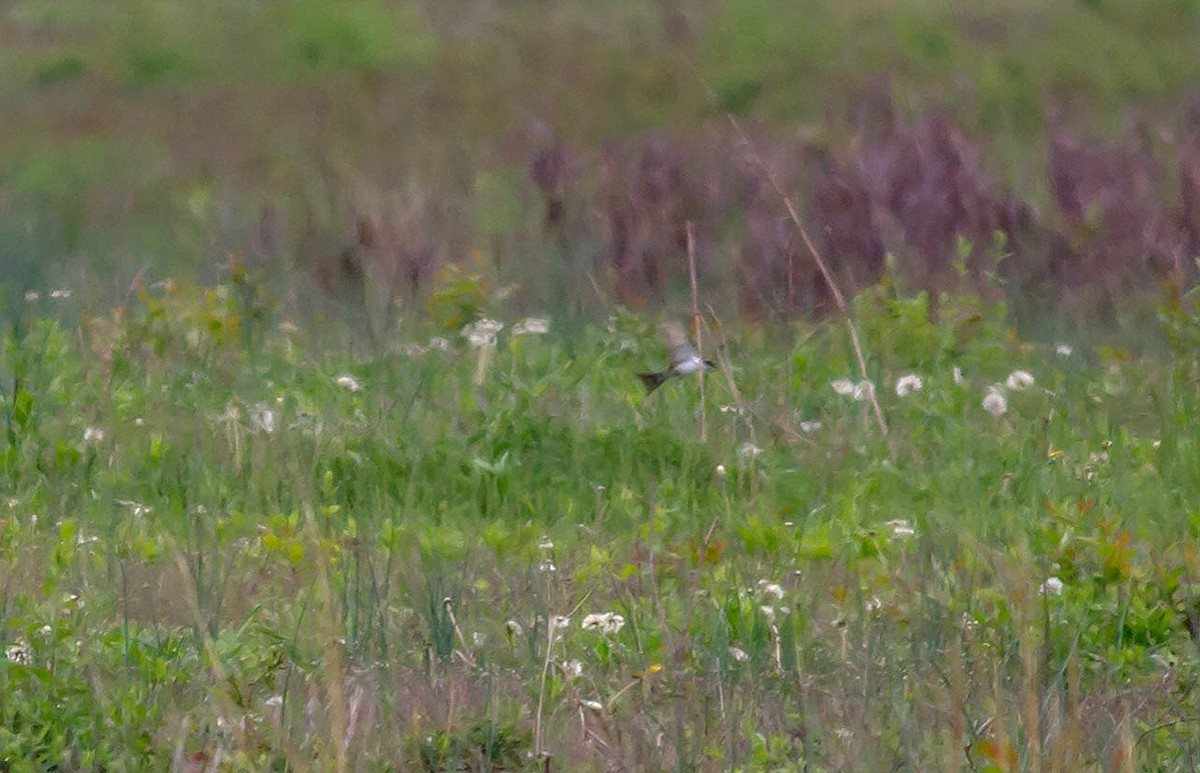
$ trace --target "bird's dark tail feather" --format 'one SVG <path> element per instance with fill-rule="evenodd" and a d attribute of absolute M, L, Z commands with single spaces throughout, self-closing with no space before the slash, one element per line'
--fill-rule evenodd
<path fill-rule="evenodd" d="M 638 376 L 644 385 L 648 394 L 653 392 L 667 380 L 669 376 L 669 372 L 658 372 L 656 373 L 639 373 Z"/>

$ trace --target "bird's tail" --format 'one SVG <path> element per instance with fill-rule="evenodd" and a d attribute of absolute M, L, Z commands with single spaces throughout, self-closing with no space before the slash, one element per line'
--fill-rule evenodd
<path fill-rule="evenodd" d="M 667 380 L 669 376 L 669 372 L 665 372 L 643 373 L 639 373 L 638 376 L 647 390 L 647 395 L 656 390 L 659 386 Z"/>

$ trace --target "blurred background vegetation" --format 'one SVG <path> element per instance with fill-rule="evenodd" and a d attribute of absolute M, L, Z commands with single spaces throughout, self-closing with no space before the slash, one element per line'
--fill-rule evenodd
<path fill-rule="evenodd" d="M 283 0 L 187 2 L 180 0 L 4 0 L 0 10 L 0 296 L 9 316 L 24 305 L 25 293 L 66 285 L 86 299 L 106 305 L 142 282 L 169 277 L 210 282 L 230 259 L 267 268 L 298 307 L 315 285 L 335 296 L 350 266 L 335 256 L 384 241 L 404 248 L 409 291 L 426 294 L 436 268 L 454 264 L 507 288 L 523 310 L 566 314 L 617 299 L 632 305 L 672 298 L 670 274 L 653 293 L 624 288 L 620 264 L 606 277 L 603 257 L 620 239 L 610 185 L 614 158 L 681 146 L 675 166 L 702 188 L 725 184 L 705 169 L 729 156 L 722 110 L 745 117 L 774 163 L 792 141 L 852 159 L 872 127 L 861 101 L 884 78 L 894 110 L 905 118 L 944 110 L 977 151 L 983 175 L 997 187 L 1016 192 L 1048 224 L 1055 177 L 1046 165 L 1054 121 L 1089 141 L 1140 133 L 1152 143 L 1171 144 L 1200 67 L 1200 0 L 957 3 L 805 0 L 509 1 L 454 3 L 377 0 Z M 731 264 L 744 228 L 710 206 L 694 216 L 722 221 L 700 225 L 713 235 L 702 268 L 706 294 L 724 311 L 739 306 Z M 789 175 L 789 192 L 804 193 L 812 179 Z"/>

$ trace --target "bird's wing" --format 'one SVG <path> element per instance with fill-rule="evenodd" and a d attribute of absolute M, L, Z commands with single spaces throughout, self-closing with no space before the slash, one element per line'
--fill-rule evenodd
<path fill-rule="evenodd" d="M 671 320 L 663 325 L 663 334 L 670 350 L 672 363 L 678 363 L 696 357 L 696 351 L 688 339 L 684 326 L 677 320 Z"/>

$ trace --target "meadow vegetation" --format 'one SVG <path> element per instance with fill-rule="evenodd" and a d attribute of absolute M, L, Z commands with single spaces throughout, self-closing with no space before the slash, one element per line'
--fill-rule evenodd
<path fill-rule="evenodd" d="M 939 2 L 540 3 L 225 2 L 5 2 L 0 35 L 0 425 L 0 771 L 204 770 L 985 770 L 1195 770 L 1200 749 L 1200 551 L 1199 389 L 1200 107 L 1188 102 L 1200 61 L 1196 0 L 1008 2 L 974 10 Z M 645 393 L 635 374 L 664 365 L 661 320 L 684 319 L 715 370 Z M 786 210 L 793 202 L 847 295 L 866 372 L 832 296 Z"/>

